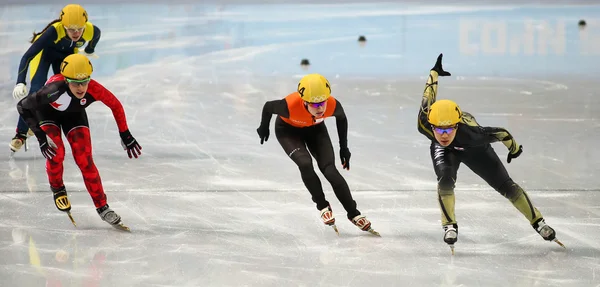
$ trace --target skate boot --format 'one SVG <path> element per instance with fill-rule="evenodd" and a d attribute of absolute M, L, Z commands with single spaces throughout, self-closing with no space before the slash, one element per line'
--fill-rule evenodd
<path fill-rule="evenodd" d="M 62 211 L 67 213 L 70 219 L 74 226 L 76 226 L 76 224 L 70 212 L 71 208 L 71 206 L 66 190 L 64 186 L 57 188 L 51 187 L 51 189 L 53 193 L 54 203 L 58 210 Z"/>
<path fill-rule="evenodd" d="M 371 228 L 371 222 L 363 215 L 358 215 L 353 218 L 350 221 L 361 230 L 369 232 L 377 236 L 381 236 L 378 232 Z"/>
<path fill-rule="evenodd" d="M 71 205 L 67 195 L 67 193 L 64 186 L 59 188 L 55 188 L 51 187 L 53 194 L 55 205 L 56 206 L 58 210 L 65 212 L 70 212 L 71 209 Z"/>
<path fill-rule="evenodd" d="M 553 241 L 555 242 L 564 248 L 566 247 L 561 243 L 561 242 L 556 239 L 556 235 L 555 230 L 545 223 L 545 221 L 542 217 L 541 219 L 537 220 L 532 226 L 544 240 L 549 241 Z"/>
<path fill-rule="evenodd" d="M 445 243 L 447 243 L 451 249 L 452 255 L 454 255 L 455 254 L 454 249 L 454 245 L 457 241 L 458 237 L 458 228 L 457 224 L 450 224 L 443 226 L 445 233 L 443 238 Z"/>
<path fill-rule="evenodd" d="M 24 146 L 25 146 L 25 150 L 27 151 L 28 147 L 27 149 L 26 141 L 28 136 L 25 134 L 21 134 L 17 133 L 12 139 L 10 143 L 9 142 L 9 147 L 12 153 L 14 154 Z"/>
<path fill-rule="evenodd" d="M 332 227 L 337 234 L 339 235 L 339 232 L 335 224 L 335 218 L 333 215 L 332 210 L 330 206 L 327 206 L 327 207 L 323 209 L 320 211 L 320 215 L 321 219 L 325 225 L 327 225 L 332 226 Z"/>
<path fill-rule="evenodd" d="M 129 231 L 129 228 L 122 223 L 121 221 L 121 217 L 117 214 L 111 209 L 110 208 L 108 204 L 107 204 L 102 207 L 98 208 L 97 207 L 97 212 L 101 218 L 101 219 L 110 224 L 114 227 L 121 230 Z"/>

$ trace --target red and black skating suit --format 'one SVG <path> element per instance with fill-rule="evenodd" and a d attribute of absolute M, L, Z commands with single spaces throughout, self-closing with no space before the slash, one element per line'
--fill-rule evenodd
<path fill-rule="evenodd" d="M 88 119 L 85 109 L 95 101 L 101 101 L 111 109 L 119 130 L 122 139 L 128 137 L 135 142 L 128 130 L 125 113 L 121 103 L 110 91 L 94 80 L 89 81 L 87 93 L 82 99 L 78 99 L 72 94 L 64 77 L 60 74 L 52 76 L 47 82 L 45 86 L 35 93 L 21 100 L 17 106 L 18 111 L 25 120 L 40 142 L 46 141 L 46 134 L 56 145 L 56 155 L 45 162 L 50 185 L 55 190 L 64 187 L 63 178 L 63 164 L 65 153 L 65 147 L 60 133 L 61 128 L 71 147 L 74 159 L 82 173 L 85 185 L 94 202 L 96 208 L 106 205 L 106 196 L 104 192 L 100 176 L 92 158 L 92 147 Z"/>

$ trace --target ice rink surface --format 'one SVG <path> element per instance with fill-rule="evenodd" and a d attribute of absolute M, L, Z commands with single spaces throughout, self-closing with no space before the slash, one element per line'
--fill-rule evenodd
<path fill-rule="evenodd" d="M 376 4 L 258 4 L 232 1 L 202 5 L 175 1 L 171 4 L 85 4 L 91 21 L 102 29 L 93 76 L 118 96 L 125 108 L 130 129 L 144 149 L 141 159 L 131 161 L 120 147 L 117 127 L 109 109 L 97 102 L 88 109 L 95 157 L 111 207 L 122 216 L 132 233 L 119 232 L 100 220 L 67 147 L 64 176 L 78 227 L 54 207 L 45 172 L 45 163 L 35 139 L 30 139 L 30 150 L 9 158 L 8 146 L 0 156 L 0 286 L 589 286 L 600 286 L 600 191 L 598 139 L 600 103 L 596 80 L 600 58 L 600 6 L 590 6 L 591 1 L 552 1 L 553 6 L 535 6 L 535 0 L 520 4 L 465 1 L 429 1 L 426 7 L 411 1 Z M 445 68 L 454 75 L 440 79 L 439 98 L 453 98 L 483 125 L 506 127 L 524 147 L 523 154 L 506 167 L 511 175 L 528 193 L 568 249 L 544 241 L 513 206 L 463 165 L 460 169 L 456 192 L 460 234 L 455 257 L 444 243 L 428 141 L 416 131 L 417 113 L 427 74 L 439 53 L 444 53 Z M 382 235 L 379 239 L 352 226 L 323 176 L 324 189 L 338 219 L 339 236 L 322 224 L 296 169 L 276 141 L 272 128 L 270 140 L 262 146 L 256 133 L 263 103 L 293 92 L 302 74 L 317 72 L 329 78 L 334 96 L 342 103 L 349 118 L 350 171 L 342 170 L 361 211 Z M 16 130 L 17 114 L 12 96 L 18 64 L 33 30 L 39 31 L 56 16 L 63 4 L 39 5 L 27 1 L 28 5 L 0 6 L 0 144 L 6 146 Z M 338 155 L 335 119 L 325 120 Z M 492 145 L 505 161 L 507 149 L 501 144 Z M 306 71 L 298 65 L 304 57 L 312 62 Z M 359 35 L 367 36 L 367 44 L 361 47 L 356 41 Z M 585 30 L 576 26 L 580 18 L 588 22 Z"/>

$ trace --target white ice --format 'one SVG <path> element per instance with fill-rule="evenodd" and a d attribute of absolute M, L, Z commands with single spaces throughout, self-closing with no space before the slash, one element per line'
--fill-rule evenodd
<path fill-rule="evenodd" d="M 96 50 L 95 78 L 118 96 L 125 108 L 130 129 L 144 149 L 141 159 L 130 160 L 120 146 L 116 125 L 109 109 L 97 102 L 88 108 L 95 158 L 111 206 L 132 229 L 131 234 L 117 231 L 99 219 L 67 146 L 64 177 L 78 227 L 54 207 L 45 172 L 45 162 L 33 137 L 29 149 L 9 158 L 8 146 L 0 158 L 0 286 L 527 286 L 600 286 L 600 215 L 598 134 L 600 105 L 596 76 L 599 58 L 598 7 L 530 8 L 477 6 L 471 1 L 461 1 L 455 6 L 417 6 L 413 3 L 372 4 L 286 5 L 182 4 L 86 5 L 93 23 L 102 28 L 102 38 Z M 444 243 L 428 141 L 417 132 L 416 116 L 427 74 L 439 52 L 444 52 L 445 66 L 454 76 L 440 79 L 439 97 L 454 99 L 483 125 L 506 127 L 524 147 L 523 155 L 506 166 L 510 174 L 528 193 L 567 248 L 543 240 L 513 206 L 463 165 L 460 169 L 456 192 L 460 232 L 455 257 Z M 270 139 L 262 146 L 256 133 L 263 103 L 292 93 L 301 75 L 311 72 L 322 73 L 330 79 L 334 95 L 342 102 L 349 118 L 349 146 L 352 153 L 350 171 L 340 170 L 350 186 L 358 206 L 382 235 L 380 239 L 358 229 L 349 222 L 325 178 L 320 179 L 337 218 L 340 236 L 322 224 L 297 169 L 278 144 L 272 129 Z M 54 17 L 60 5 L 0 6 L 0 136 L 6 145 L 14 134 L 18 114 L 11 96 L 19 59 L 28 46 L 27 39 Z M 326 121 L 337 154 L 338 147 L 335 120 Z M 504 161 L 507 151 L 503 144 L 492 145 Z M 313 63 L 307 71 L 298 66 L 303 57 Z M 356 41 L 359 34 L 367 36 L 367 45 L 361 48 Z M 586 18 L 589 27 L 579 31 L 577 21 Z"/>

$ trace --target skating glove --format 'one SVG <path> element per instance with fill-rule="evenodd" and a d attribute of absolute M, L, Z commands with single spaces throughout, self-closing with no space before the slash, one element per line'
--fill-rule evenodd
<path fill-rule="evenodd" d="M 340 155 L 341 161 L 343 168 L 348 170 L 350 169 L 350 165 L 349 163 L 351 155 L 351 154 L 348 148 L 346 147 L 342 147 L 344 148 L 340 148 Z"/>
<path fill-rule="evenodd" d="M 38 139 L 39 144 L 42 154 L 45 158 L 49 160 L 53 159 L 54 156 L 56 156 L 56 150 L 57 148 L 55 144 L 52 140 L 49 141 L 46 135 L 42 136 L 39 136 Z"/>
<path fill-rule="evenodd" d="M 517 151 L 518 152 L 512 153 L 509 152 L 508 156 L 507 154 L 507 162 L 510 163 L 512 159 L 519 157 L 523 150 L 523 149 L 522 145 L 520 145 Z"/>
<path fill-rule="evenodd" d="M 436 62 L 434 66 L 431 70 L 437 72 L 438 74 L 438 76 L 451 76 L 451 73 L 448 72 L 443 70 L 442 63 L 443 54 L 440 54 L 438 57 Z"/>
<path fill-rule="evenodd" d="M 263 125 L 261 124 L 257 130 L 257 132 L 261 140 L 261 145 L 268 140 L 270 134 L 269 127 L 268 125 Z"/>
<path fill-rule="evenodd" d="M 82 54 L 89 58 L 99 59 L 98 58 L 100 57 L 97 54 L 93 53 L 88 53 L 84 51 L 79 51 L 79 54 Z"/>
<path fill-rule="evenodd" d="M 19 83 L 14 87 L 13 92 L 13 98 L 17 100 L 19 100 L 27 96 L 27 88 L 25 84 L 23 83 Z"/>
<path fill-rule="evenodd" d="M 121 142 L 122 145 L 125 151 L 126 149 L 128 154 L 129 158 L 132 158 L 132 156 L 136 158 L 140 155 L 141 155 L 141 150 L 142 148 L 128 130 L 127 130 L 123 132 L 120 132 Z"/>

